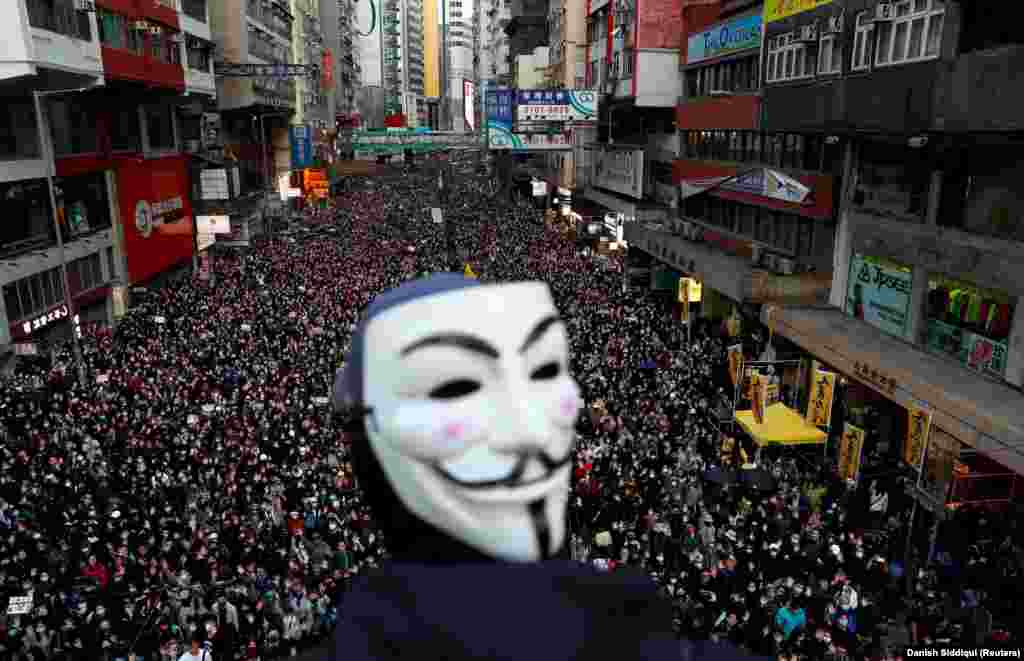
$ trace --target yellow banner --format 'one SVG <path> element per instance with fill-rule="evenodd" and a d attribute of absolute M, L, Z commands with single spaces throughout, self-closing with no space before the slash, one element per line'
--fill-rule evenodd
<path fill-rule="evenodd" d="M 739 384 L 742 373 L 743 364 L 744 360 L 742 343 L 728 347 L 728 360 L 729 374 L 734 388 Z"/>
<path fill-rule="evenodd" d="M 686 278 L 681 278 L 679 281 L 678 297 L 681 307 L 680 318 L 682 322 L 687 323 L 690 321 L 689 298 L 689 293 L 690 281 Z"/>
<path fill-rule="evenodd" d="M 842 479 L 856 481 L 858 477 L 865 436 L 865 430 L 849 423 L 845 423 L 844 432 L 841 440 L 839 458 L 839 474 Z"/>
<path fill-rule="evenodd" d="M 760 425 L 764 423 L 764 417 L 767 404 L 767 377 L 755 371 L 751 376 L 751 399 L 753 416 L 756 423 Z"/>
<path fill-rule="evenodd" d="M 682 303 L 687 300 L 691 303 L 696 303 L 701 301 L 702 295 L 702 285 L 701 281 L 687 277 L 683 277 L 678 279 L 677 294 L 677 300 Z"/>
<path fill-rule="evenodd" d="M 779 402 L 781 398 L 780 387 L 778 384 L 769 384 L 766 389 L 766 406 Z"/>
<path fill-rule="evenodd" d="M 830 424 L 835 385 L 836 374 L 816 369 L 813 376 L 806 419 L 811 424 L 827 428 Z"/>
<path fill-rule="evenodd" d="M 764 7 L 764 15 L 763 22 L 766 24 L 827 5 L 831 4 L 833 0 L 766 0 Z"/>
<path fill-rule="evenodd" d="M 915 468 L 920 468 L 923 460 L 924 451 L 928 441 L 932 416 L 931 411 L 913 404 L 908 410 L 908 428 L 904 446 L 904 461 Z"/>

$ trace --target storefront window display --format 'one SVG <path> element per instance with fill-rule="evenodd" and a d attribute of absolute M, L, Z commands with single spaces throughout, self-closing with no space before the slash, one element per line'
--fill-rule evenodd
<path fill-rule="evenodd" d="M 846 307 L 847 313 L 872 325 L 888 334 L 910 340 L 910 305 L 912 293 L 912 269 L 885 259 L 856 254 L 851 258 Z"/>
<path fill-rule="evenodd" d="M 927 301 L 927 326 L 925 344 L 929 351 L 946 356 L 971 369 L 1001 379 L 1005 377 L 1009 338 L 1017 300 L 1004 292 L 981 288 L 969 283 L 934 274 L 929 276 L 929 291 Z"/>

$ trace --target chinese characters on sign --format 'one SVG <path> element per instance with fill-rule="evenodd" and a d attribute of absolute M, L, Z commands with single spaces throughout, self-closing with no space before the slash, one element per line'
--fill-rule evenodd
<path fill-rule="evenodd" d="M 22 328 L 25 334 L 29 334 L 46 326 L 54 322 L 68 317 L 69 311 L 66 305 L 63 305 L 50 311 L 49 312 L 34 319 L 23 323 Z"/>
<path fill-rule="evenodd" d="M 808 403 L 807 420 L 813 425 L 825 427 L 830 426 L 836 378 L 836 374 L 816 369 L 814 372 L 810 398 Z"/>
<path fill-rule="evenodd" d="M 518 121 L 594 121 L 597 117 L 598 94 L 590 90 L 520 90 L 516 97 L 516 117 Z"/>
<path fill-rule="evenodd" d="M 728 364 L 730 377 L 734 387 L 738 384 L 742 373 L 744 359 L 743 348 L 742 344 L 736 344 L 727 349 Z"/>
<path fill-rule="evenodd" d="M 845 480 L 856 481 L 858 477 L 865 435 L 865 430 L 849 423 L 845 423 L 843 435 L 841 439 L 838 468 L 840 477 Z"/>
<path fill-rule="evenodd" d="M 833 0 L 766 0 L 764 7 L 764 24 L 776 21 L 826 5 L 831 4 Z"/>
<path fill-rule="evenodd" d="M 854 362 L 854 372 L 857 377 L 877 386 L 885 393 L 891 394 L 894 393 L 898 385 L 896 380 L 880 372 L 867 363 L 861 362 Z"/>
<path fill-rule="evenodd" d="M 924 452 L 929 436 L 932 412 L 921 406 L 913 405 L 908 409 L 908 431 L 904 447 L 904 461 L 917 470 L 921 467 Z"/>

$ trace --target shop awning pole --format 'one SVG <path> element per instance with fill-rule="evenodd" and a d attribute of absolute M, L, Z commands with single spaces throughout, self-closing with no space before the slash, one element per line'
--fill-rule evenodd
<path fill-rule="evenodd" d="M 73 352 L 77 369 L 79 384 L 86 385 L 86 371 L 79 338 L 79 327 L 75 324 L 76 311 L 71 293 L 67 265 L 66 254 L 56 201 L 54 179 L 56 175 L 54 153 L 49 138 L 48 124 L 44 123 L 41 101 L 43 95 L 68 93 L 84 91 L 90 88 L 76 88 L 43 92 L 34 89 L 33 96 L 37 135 L 45 164 L 47 185 L 52 217 L 60 260 L 65 304 L 68 310 L 68 318 L 72 327 Z"/>

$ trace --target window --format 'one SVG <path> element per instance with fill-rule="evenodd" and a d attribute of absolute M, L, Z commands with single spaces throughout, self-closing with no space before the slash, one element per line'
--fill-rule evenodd
<path fill-rule="evenodd" d="M 904 0 L 895 4 L 894 9 L 895 19 L 891 22 L 883 22 L 878 24 L 876 64 L 881 65 L 918 61 L 938 56 L 941 42 L 941 35 L 944 22 L 945 0 Z"/>
<path fill-rule="evenodd" d="M 32 248 L 48 245 L 55 241 L 53 234 L 53 223 L 45 180 L 27 180 L 0 185 L 0 198 L 3 202 L 4 222 L 0 224 L 0 255 L 11 256 Z"/>
<path fill-rule="evenodd" d="M 623 62 L 622 77 L 627 79 L 632 77 L 633 73 L 634 59 L 634 53 L 633 49 L 625 49 L 623 52 Z"/>
<path fill-rule="evenodd" d="M 875 141 L 862 143 L 852 203 L 855 207 L 874 214 L 914 222 L 923 222 L 930 182 L 930 165 L 924 161 L 926 155 L 901 143 L 897 144 Z"/>
<path fill-rule="evenodd" d="M 1008 344 L 1017 301 L 1005 292 L 985 289 L 937 274 L 930 274 L 929 279 L 929 292 L 926 303 L 927 331 L 923 342 L 929 351 L 950 357 L 963 366 L 1002 379 L 1004 375 L 1008 356 Z"/>
<path fill-rule="evenodd" d="M 174 130 L 174 117 L 171 107 L 166 105 L 145 106 L 145 111 L 149 150 L 172 149 L 176 148 Z"/>
<path fill-rule="evenodd" d="M 92 41 L 89 13 L 75 9 L 73 0 L 26 0 L 29 22 L 31 26 L 78 39 L 88 41 Z"/>
<path fill-rule="evenodd" d="M 819 58 L 818 71 L 819 75 L 823 75 L 841 73 L 842 67 L 842 47 L 841 34 L 828 34 L 821 38 L 819 49 Z"/>
<path fill-rule="evenodd" d="M 73 97 L 62 99 L 54 99 L 48 104 L 54 154 L 60 156 L 77 154 L 98 152 L 95 115 L 92 108 Z"/>
<path fill-rule="evenodd" d="M 206 23 L 206 0 L 181 0 L 181 7 L 184 14 L 202 23 Z"/>
<path fill-rule="evenodd" d="M 815 73 L 815 59 L 811 50 L 807 49 L 806 44 L 795 41 L 795 34 L 789 33 L 769 39 L 768 50 L 768 61 L 767 82 L 780 82 L 810 77 Z"/>
<path fill-rule="evenodd" d="M 187 48 L 187 56 L 189 68 L 199 71 L 210 72 L 211 56 L 211 52 L 209 47 L 205 44 L 194 45 L 191 47 Z"/>
<path fill-rule="evenodd" d="M 32 103 L 7 100 L 0 108 L 0 160 L 16 159 L 39 158 L 41 153 L 38 142 L 34 107 Z"/>
<path fill-rule="evenodd" d="M 874 47 L 874 35 L 875 25 L 871 11 L 865 11 L 857 15 L 853 57 L 851 64 L 852 70 L 863 70 L 869 68 L 872 58 L 872 54 Z"/>

